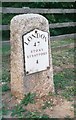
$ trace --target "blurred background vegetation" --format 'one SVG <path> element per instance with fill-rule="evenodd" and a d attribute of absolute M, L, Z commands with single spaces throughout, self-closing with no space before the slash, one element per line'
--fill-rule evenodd
<path fill-rule="evenodd" d="M 60 9 L 58 8 L 69 9 L 74 9 L 75 7 L 75 3 L 73 2 L 3 2 L 2 5 L 2 7 L 13 7 L 17 8 L 21 7 L 20 8 L 24 7 L 37 8 L 47 8 L 51 9 L 56 8 Z M 73 13 L 69 14 L 71 13 L 66 13 L 68 14 L 40 14 L 46 17 L 49 21 L 49 23 L 55 23 L 70 22 L 75 22 L 76 20 L 76 15 Z M 50 32 L 52 36 L 60 35 L 65 34 L 74 33 L 76 31 L 76 27 L 66 27 L 68 28 L 63 27 L 65 28 L 60 28 L 50 29 Z M 2 17 L 2 23 L 3 25 L 10 24 L 10 21 L 13 17 L 14 16 L 19 14 L 3 14 Z M 3 36 L 3 40 L 9 40 L 10 35 L 9 32 L 10 31 L 4 31 L 2 32 Z"/>

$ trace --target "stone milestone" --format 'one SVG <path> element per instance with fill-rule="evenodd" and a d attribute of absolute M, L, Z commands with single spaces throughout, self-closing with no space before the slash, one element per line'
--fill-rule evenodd
<path fill-rule="evenodd" d="M 20 15 L 16 15 L 16 16 L 12 18 L 10 26 L 10 34 L 11 52 L 11 90 L 13 95 L 19 99 L 23 99 L 24 95 L 30 93 L 37 93 L 35 94 L 39 97 L 46 95 L 50 92 L 54 92 L 53 73 L 51 52 L 50 43 L 49 25 L 47 19 L 41 15 L 37 14 L 22 14 Z"/>

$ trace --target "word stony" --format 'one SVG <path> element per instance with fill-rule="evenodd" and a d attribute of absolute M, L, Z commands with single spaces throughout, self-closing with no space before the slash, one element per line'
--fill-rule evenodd
<path fill-rule="evenodd" d="M 18 99 L 20 100 L 24 98 L 23 97 L 29 93 L 36 93 L 36 96 L 40 98 L 41 97 L 45 95 L 48 95 L 49 92 L 53 93 L 54 91 L 53 75 L 52 60 L 49 35 L 49 24 L 47 19 L 41 15 L 37 14 L 20 14 L 22 15 L 17 15 L 12 18 L 10 25 L 10 34 L 11 52 L 11 91 L 14 96 Z"/>

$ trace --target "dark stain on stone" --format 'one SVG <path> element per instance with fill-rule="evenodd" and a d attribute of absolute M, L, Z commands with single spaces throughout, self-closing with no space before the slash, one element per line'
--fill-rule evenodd
<path fill-rule="evenodd" d="M 48 79 L 51 77 L 47 76 Z"/>

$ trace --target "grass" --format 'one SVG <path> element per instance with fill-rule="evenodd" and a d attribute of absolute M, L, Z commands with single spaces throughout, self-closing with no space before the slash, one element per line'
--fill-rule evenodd
<path fill-rule="evenodd" d="M 2 85 L 2 92 L 6 92 L 6 91 L 10 90 L 10 89 L 7 84 L 3 84 L 5 85 Z"/>
<path fill-rule="evenodd" d="M 10 45 L 8 43 L 4 43 L 2 46 L 2 55 L 5 56 L 11 54 L 10 53 Z M 8 57 L 9 56 L 7 56 L 7 57 Z M 4 60 L 4 59 L 3 58 L 3 60 Z"/>
<path fill-rule="evenodd" d="M 3 45 L 2 46 L 2 82 L 9 82 L 10 80 L 10 71 L 9 73 L 10 69 L 10 63 L 9 65 L 10 61 L 10 48 L 9 44 L 5 44 Z"/>
<path fill-rule="evenodd" d="M 38 112 L 37 111 L 33 112 L 28 111 L 25 109 L 25 105 L 26 107 L 29 103 L 34 104 L 35 103 L 34 99 L 35 101 L 35 94 L 34 93 L 32 94 L 30 93 L 26 95 L 19 105 L 16 105 L 14 109 L 11 111 L 11 115 L 12 117 L 25 118 L 50 118 L 48 116 L 44 114 L 42 115 Z"/>
<path fill-rule="evenodd" d="M 33 112 L 27 111 L 27 110 L 22 107 L 24 106 L 18 105 L 14 108 L 16 109 L 13 109 L 11 116 L 13 117 L 22 118 L 31 118 L 29 119 L 33 118 L 31 119 L 36 118 L 49 118 L 49 116 L 45 114 L 42 115 L 38 112 Z"/>
<path fill-rule="evenodd" d="M 65 66 L 70 65 L 74 65 L 74 57 L 75 49 L 73 48 L 67 48 L 69 49 L 65 49 L 61 51 L 61 50 L 55 52 L 54 53 L 52 48 L 52 58 L 53 60 L 52 59 L 53 65 L 54 66 L 61 66 L 61 67 L 65 65 Z M 68 45 L 66 44 L 74 43 L 74 40 L 73 39 L 69 39 L 67 40 L 63 40 L 51 41 L 51 48 L 59 46 Z"/>
<path fill-rule="evenodd" d="M 52 56 L 53 62 L 53 66 L 61 66 L 61 67 L 65 65 L 65 66 L 70 65 L 74 65 L 74 48 L 70 48 L 72 49 L 67 49 L 66 51 L 66 49 L 62 51 L 57 52 L 53 52 L 52 50 Z"/>
<path fill-rule="evenodd" d="M 64 71 L 62 71 L 54 75 L 54 82 L 55 80 L 54 84 L 55 82 L 55 87 L 59 89 L 63 89 L 66 88 L 66 84 L 68 86 L 73 86 L 74 84 L 74 78 L 75 80 L 74 76 L 75 78 L 74 73 L 74 69 L 64 69 Z M 70 82 L 69 83 L 69 81 L 70 81 Z"/>
<path fill-rule="evenodd" d="M 74 43 L 74 40 L 72 39 L 67 39 L 65 40 L 59 40 L 51 41 L 51 47 L 55 47 L 63 45 L 67 45 L 71 43 Z"/>
<path fill-rule="evenodd" d="M 22 118 L 24 111 L 25 113 L 25 109 L 22 109 L 24 108 L 20 105 L 19 105 L 15 106 L 15 107 L 12 111 L 12 112 L 11 116 L 19 117 L 20 118 L 21 117 Z"/>
<path fill-rule="evenodd" d="M 2 82 L 9 82 L 10 80 L 10 71 L 9 73 L 10 69 L 9 58 L 8 54 L 7 56 L 2 56 L 3 60 L 2 58 Z"/>
<path fill-rule="evenodd" d="M 72 49 L 67 49 L 62 51 L 54 52 L 52 51 L 53 66 L 57 66 L 61 67 L 65 65 L 66 66 L 71 64 L 72 66 L 74 63 L 74 48 L 70 48 Z M 3 62 L 2 67 L 3 68 L 2 71 L 3 71 L 2 74 L 2 79 L 3 77 L 2 81 L 4 82 L 6 82 L 10 81 L 10 71 L 9 73 L 10 69 L 9 70 L 10 66 L 10 63 L 9 65 L 10 61 L 10 48 L 9 44 L 4 44 L 2 47 L 2 51 L 3 57 L 2 64 Z M 73 78 L 74 74 L 74 70 L 71 70 L 67 69 L 67 70 L 62 71 L 64 72 L 56 73 L 58 74 L 54 75 L 55 87 L 59 89 L 59 87 L 63 88 L 65 85 L 65 84 L 69 83 L 69 80 L 70 78 L 72 82 L 73 82 L 74 79 L 72 79 L 71 78 Z M 51 41 L 51 46 L 54 47 L 61 45 L 72 43 L 75 41 L 71 39 L 69 40 L 63 40 L 59 41 L 61 40 L 57 41 Z M 68 81 L 64 80 L 66 79 L 67 76 Z"/>
<path fill-rule="evenodd" d="M 54 95 L 60 95 L 64 97 L 68 100 L 73 100 L 74 94 L 75 91 L 76 93 L 76 90 L 74 86 L 75 72 L 73 68 L 70 69 L 66 68 L 68 69 L 63 69 L 63 70 L 57 73 L 54 73 L 54 80 L 55 90 L 56 94 Z M 19 105 L 16 105 L 13 109 L 9 110 L 7 105 L 4 104 L 3 107 L 3 115 L 7 115 L 11 112 L 12 117 L 25 118 L 50 118 L 46 115 L 41 115 L 40 113 L 36 112 L 31 112 L 26 110 L 24 106 L 27 106 L 30 102 L 31 104 L 35 103 L 35 94 L 31 94 L 29 93 L 28 95 L 24 97 L 24 98 Z M 74 48 L 68 48 L 70 49 L 66 49 L 62 51 L 53 52 L 52 50 L 52 53 L 53 67 L 56 66 L 63 68 L 61 67 L 69 65 L 74 65 L 74 52 L 75 52 Z M 2 88 L 3 92 L 7 93 L 9 89 L 10 90 L 8 86 L 8 82 L 10 82 L 10 48 L 9 44 L 4 44 L 2 50 L 2 56 L 3 54 L 2 59 L 3 57 L 2 64 L 2 82 L 3 82 L 7 83 L 3 85 Z M 75 42 L 71 39 L 69 40 L 64 40 L 53 42 L 55 41 L 51 41 L 51 46 L 53 47 L 57 47 L 57 46 L 69 44 Z M 50 102 L 46 101 L 44 105 L 43 104 L 42 109 L 46 109 L 48 106 L 48 108 L 52 106 L 53 106 L 52 102 Z"/>
<path fill-rule="evenodd" d="M 0 12 L 0 26 L 2 23 L 2 14 Z"/>
<path fill-rule="evenodd" d="M 31 104 L 35 103 L 35 94 L 34 93 L 30 94 L 32 93 L 28 93 L 24 98 L 21 103 L 25 105 L 28 105 L 28 103 L 33 103 Z"/>
<path fill-rule="evenodd" d="M 63 69 L 65 70 L 54 75 L 54 82 L 55 88 L 55 92 L 58 94 L 60 90 L 62 97 L 63 95 L 66 99 L 70 99 L 69 100 L 74 98 L 75 87 L 74 86 L 75 74 L 74 69 Z"/>
<path fill-rule="evenodd" d="M 2 117 L 3 115 L 7 115 L 11 112 L 10 111 L 7 106 L 7 104 L 3 104 L 2 107 Z"/>
<path fill-rule="evenodd" d="M 53 102 L 51 101 L 46 101 L 42 107 L 42 109 L 45 109 L 53 106 Z"/>

